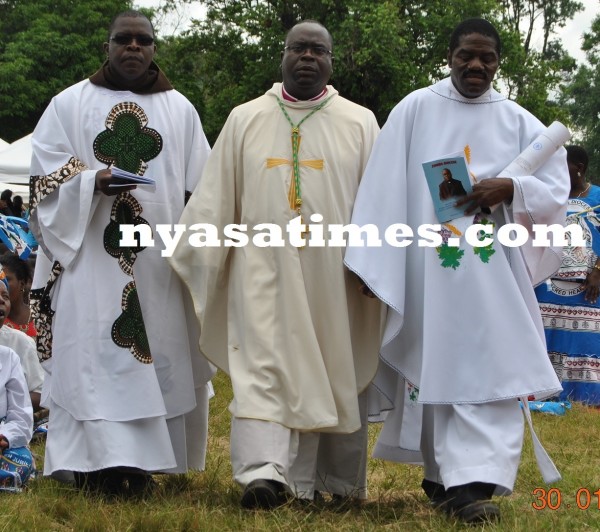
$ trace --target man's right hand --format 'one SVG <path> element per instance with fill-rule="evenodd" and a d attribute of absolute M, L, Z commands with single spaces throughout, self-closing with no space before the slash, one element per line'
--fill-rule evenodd
<path fill-rule="evenodd" d="M 372 298 L 376 298 L 376 296 L 365 283 L 361 281 L 359 288 L 360 292 L 367 297 Z"/>
<path fill-rule="evenodd" d="M 114 187 L 110 187 L 111 184 L 122 184 L 123 181 L 112 177 L 111 169 L 104 169 L 97 172 L 95 178 L 95 191 L 98 191 L 108 196 L 116 195 L 122 192 L 129 191 L 135 189 L 136 185 Z"/>

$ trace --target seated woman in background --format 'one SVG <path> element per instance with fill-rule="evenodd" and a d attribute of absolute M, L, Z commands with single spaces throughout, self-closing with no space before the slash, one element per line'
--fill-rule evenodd
<path fill-rule="evenodd" d="M 554 276 L 535 289 L 543 320 L 549 356 L 563 387 L 559 400 L 580 401 L 590 405 L 600 406 L 600 306 L 599 302 L 600 283 L 600 188 L 587 181 L 585 175 L 588 165 L 587 151 L 578 146 L 567 146 L 567 159 L 571 182 L 571 189 L 568 205 L 566 225 L 577 224 L 582 228 L 587 245 L 583 247 L 568 246 L 564 248 L 561 268 Z"/>
<path fill-rule="evenodd" d="M 4 189 L 0 195 L 0 213 L 9 216 L 14 216 L 12 197 L 13 192 L 9 189 Z"/>
<path fill-rule="evenodd" d="M 13 197 L 13 215 L 21 218 L 25 218 L 25 216 L 26 212 L 23 204 L 23 200 L 22 196 L 18 195 Z"/>
<path fill-rule="evenodd" d="M 0 263 L 5 273 L 8 282 L 11 307 L 10 314 L 5 320 L 5 325 L 12 328 L 20 330 L 29 336 L 35 338 L 37 334 L 31 315 L 31 311 L 29 303 L 29 295 L 32 279 L 31 271 L 28 263 L 13 253 L 6 253 L 0 259 Z"/>
<path fill-rule="evenodd" d="M 21 331 L 5 326 L 6 321 L 6 317 L 10 312 L 10 295 L 8 290 L 4 272 L 0 269 L 0 296 L 4 296 L 8 297 L 8 301 L 1 304 L 0 313 L 3 319 L 0 322 L 0 346 L 10 347 L 19 357 L 29 392 L 35 418 L 35 413 L 42 410 L 40 406 L 42 388 L 44 380 L 44 371 L 39 360 L 35 340 Z"/>
<path fill-rule="evenodd" d="M 0 346 L 0 491 L 19 491 L 26 482 L 34 468 L 33 459 L 30 451 L 27 447 L 32 436 L 33 428 L 33 411 L 27 385 L 18 355 L 11 349 L 5 346 Z M 8 292 L 4 283 L 0 281 L 0 327 L 2 327 L 9 303 Z"/>

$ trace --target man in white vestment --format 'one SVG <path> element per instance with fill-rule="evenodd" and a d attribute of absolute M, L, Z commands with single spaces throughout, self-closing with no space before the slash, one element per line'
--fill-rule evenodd
<path fill-rule="evenodd" d="M 189 227 L 199 222 L 212 224 L 220 231 L 220 247 L 198 247 L 181 240 L 170 262 L 191 291 L 201 330 L 201 352 L 230 375 L 233 386 L 231 452 L 234 479 L 244 490 L 241 501 L 243 508 L 273 508 L 284 502 L 288 493 L 311 501 L 322 490 L 337 498 L 361 499 L 366 496 L 367 409 L 364 391 L 376 372 L 381 305 L 360 295 L 358 279 L 343 267 L 344 247 L 315 247 L 308 235 L 287 240 L 286 227 L 292 220 L 321 225 L 349 223 L 355 194 L 379 128 L 372 112 L 341 97 L 328 82 L 332 72 L 332 38 L 320 23 L 305 21 L 290 29 L 282 56 L 283 83 L 276 83 L 265 95 L 233 109 L 214 147 L 202 177 L 179 222 Z M 260 224 L 270 224 L 272 236 L 265 236 Z M 271 246 L 256 245 L 257 238 Z M 243 246 L 242 235 L 251 241 Z"/>
<path fill-rule="evenodd" d="M 367 288 L 389 306 L 381 353 L 384 362 L 374 382 L 381 393 L 380 409 L 389 411 L 374 453 L 376 457 L 411 463 L 425 462 L 423 488 L 434 504 L 467 523 L 499 518 L 498 506 L 490 500 L 493 494 L 507 494 L 513 489 L 521 452 L 524 425 L 518 397 L 549 397 L 561 389 L 546 353 L 541 320 L 532 288 L 557 269 L 561 259 L 558 248 L 530 246 L 504 247 L 496 240 L 498 229 L 508 223 L 520 224 L 531 239 L 532 224 L 561 224 L 564 218 L 569 182 L 564 149 L 560 148 L 534 175 L 504 178 L 502 172 L 545 128 L 534 116 L 490 87 L 500 59 L 500 39 L 494 27 L 483 19 L 470 19 L 458 25 L 451 37 L 448 58 L 451 77 L 407 95 L 393 110 L 376 143 L 357 196 L 352 221 L 357 225 L 376 224 L 381 232 L 396 223 L 409 224 L 416 238 L 407 247 L 349 248 L 345 263 L 362 278 Z M 471 194 L 457 198 L 456 205 L 465 208 L 465 216 L 439 225 L 421 163 L 463 151 L 475 183 Z M 474 223 L 494 225 L 493 243 L 477 248 L 465 243 L 464 232 Z M 418 244 L 417 232 L 423 224 L 438 224 L 436 239 L 428 238 L 425 246 Z"/>
<path fill-rule="evenodd" d="M 156 237 L 157 224 L 174 224 L 182 213 L 186 196 L 194 189 L 210 151 L 197 114 L 190 102 L 173 88 L 153 60 L 156 50 L 151 22 L 140 12 L 128 11 L 117 15 L 109 28 L 106 63 L 92 77 L 63 91 L 51 101 L 32 136 L 31 225 L 43 252 L 38 255 L 32 294 L 37 315 L 38 347 L 50 377 L 46 379 L 42 400 L 51 411 L 44 466 L 45 475 L 74 471 L 76 484 L 91 489 L 124 494 L 152 485 L 151 472 L 177 473 L 204 467 L 211 366 L 198 352 L 197 328 L 190 305 L 186 312 L 184 288 L 161 254 L 160 246 L 120 247 L 121 224 L 136 224 Z M 155 180 L 155 190 L 112 175 L 113 167 Z"/>

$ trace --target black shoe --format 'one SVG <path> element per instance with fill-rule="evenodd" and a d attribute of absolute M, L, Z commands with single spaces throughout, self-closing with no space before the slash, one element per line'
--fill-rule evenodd
<path fill-rule="evenodd" d="M 252 481 L 246 486 L 241 499 L 241 506 L 246 509 L 273 509 L 279 507 L 287 502 L 287 498 L 284 484 L 278 481 L 262 479 L 257 479 Z"/>
<path fill-rule="evenodd" d="M 466 523 L 477 523 L 498 521 L 500 518 L 500 512 L 499 508 L 495 503 L 491 502 L 491 498 L 495 489 L 495 485 L 487 483 L 475 482 L 468 484 L 452 487 L 447 490 L 445 500 L 438 507 L 450 516 L 455 517 Z"/>
<path fill-rule="evenodd" d="M 95 488 L 92 478 L 92 476 L 97 472 L 83 472 L 73 471 L 74 485 L 77 490 L 84 491 L 90 491 Z"/>
<path fill-rule="evenodd" d="M 86 494 L 93 495 L 100 495 L 112 498 L 117 497 L 143 497 L 151 494 L 156 486 L 156 483 L 150 474 L 142 470 L 134 468 L 115 467 L 89 472 L 74 472 L 75 486 Z"/>
<path fill-rule="evenodd" d="M 454 513 L 452 515 L 467 524 L 488 523 L 496 522 L 500 520 L 500 509 L 496 504 L 488 500 L 489 501 L 477 501 L 462 507 Z"/>
<path fill-rule="evenodd" d="M 329 503 L 329 507 L 336 510 L 340 511 L 344 511 L 350 508 L 360 508 L 364 501 L 355 495 L 348 495 L 332 494 L 331 499 Z"/>
<path fill-rule="evenodd" d="M 427 496 L 428 497 L 433 508 L 436 508 L 445 502 L 446 496 L 446 491 L 443 485 L 439 483 L 434 482 L 427 479 L 423 479 L 421 486 Z"/>
<path fill-rule="evenodd" d="M 326 503 L 325 499 L 323 495 L 319 490 L 315 490 L 312 499 L 296 497 L 294 501 L 302 507 L 307 508 L 312 508 L 316 507 L 321 508 L 325 507 Z"/>
<path fill-rule="evenodd" d="M 157 483 L 150 474 L 142 470 L 130 470 L 124 473 L 125 478 L 126 494 L 131 497 L 138 497 L 143 498 L 151 495 L 157 487 Z"/>
<path fill-rule="evenodd" d="M 124 486 L 124 475 L 116 468 L 106 468 L 101 470 L 86 472 L 74 472 L 75 487 L 89 495 L 96 495 L 117 496 L 122 494 Z"/>

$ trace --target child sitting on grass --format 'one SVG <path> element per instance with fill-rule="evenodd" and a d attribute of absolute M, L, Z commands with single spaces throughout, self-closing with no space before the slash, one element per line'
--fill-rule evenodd
<path fill-rule="evenodd" d="M 19 356 L 11 349 L 0 345 L 0 491 L 20 491 L 27 481 L 34 467 L 31 453 L 27 446 L 32 436 L 33 426 L 33 410 L 27 385 L 21 365 Z M 8 289 L 4 282 L 0 280 L 0 329 L 3 325 L 7 312 L 9 298 Z"/>

